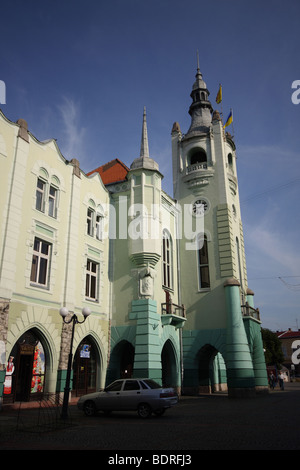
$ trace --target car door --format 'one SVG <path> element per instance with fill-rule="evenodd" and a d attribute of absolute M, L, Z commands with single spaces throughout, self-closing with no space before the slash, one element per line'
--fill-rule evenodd
<path fill-rule="evenodd" d="M 99 396 L 97 402 L 97 409 L 102 410 L 120 410 L 121 403 L 120 399 L 121 391 L 123 383 L 123 380 L 119 380 L 114 382 L 104 389 L 104 390 Z"/>
<path fill-rule="evenodd" d="M 132 379 L 126 379 L 123 388 L 121 392 L 121 396 L 122 404 L 124 410 L 134 410 L 136 409 L 138 404 L 141 400 L 141 390 L 140 385 L 138 380 Z"/>

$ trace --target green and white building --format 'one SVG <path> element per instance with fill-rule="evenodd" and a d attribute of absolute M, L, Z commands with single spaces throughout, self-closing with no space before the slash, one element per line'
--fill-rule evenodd
<path fill-rule="evenodd" d="M 146 115 L 144 110 L 142 129 L 141 152 L 128 168 L 118 160 L 109 163 L 110 180 L 106 179 L 101 167 L 85 175 L 77 160 L 66 161 L 54 140 L 39 142 L 28 130 L 26 121 L 11 122 L 1 112 L 0 119 L 0 212 L 0 393 L 2 402 L 35 400 L 43 396 L 62 392 L 65 383 L 71 328 L 63 322 L 59 313 L 62 306 L 79 318 L 83 309 L 88 308 L 91 313 L 83 323 L 76 325 L 73 347 L 72 394 L 76 396 L 92 391 L 119 377 L 149 376 L 166 385 L 174 386 L 181 393 L 227 390 L 230 396 L 248 396 L 268 388 L 258 309 L 254 307 L 253 292 L 248 288 L 236 165 L 236 149 L 233 139 L 225 131 L 219 113 L 212 109 L 207 88 L 198 67 L 191 95 L 191 126 L 184 135 L 178 123 L 174 123 L 172 130 L 173 197 L 162 190 L 162 177 L 157 162 L 149 155 Z"/>

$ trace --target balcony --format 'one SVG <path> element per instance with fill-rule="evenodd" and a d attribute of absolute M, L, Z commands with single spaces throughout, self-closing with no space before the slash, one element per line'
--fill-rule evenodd
<path fill-rule="evenodd" d="M 190 165 L 186 167 L 185 171 L 185 175 L 183 176 L 183 180 L 187 185 L 190 190 L 198 190 L 198 188 L 203 186 L 209 184 L 210 179 L 214 174 L 214 169 L 208 166 L 207 162 L 195 163 Z"/>
<path fill-rule="evenodd" d="M 161 304 L 161 318 L 162 324 L 163 326 L 170 325 L 174 326 L 177 330 L 177 328 L 181 328 L 183 327 L 186 320 L 186 316 L 185 309 L 184 305 L 180 306 L 176 304 L 175 304 L 171 301 L 169 301 L 169 302 Z"/>
<path fill-rule="evenodd" d="M 242 313 L 243 317 L 250 317 L 260 322 L 260 313 L 258 308 L 256 309 L 252 307 L 251 307 L 247 301 L 245 305 L 241 305 Z"/>
<path fill-rule="evenodd" d="M 202 170 L 207 170 L 207 163 L 194 163 L 196 164 L 189 165 L 187 168 L 187 174 L 195 171 Z"/>

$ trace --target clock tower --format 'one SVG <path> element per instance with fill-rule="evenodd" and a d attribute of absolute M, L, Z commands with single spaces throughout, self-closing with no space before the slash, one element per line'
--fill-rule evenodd
<path fill-rule="evenodd" d="M 185 231 L 185 218 L 182 216 L 182 236 L 179 241 L 180 283 L 181 302 L 186 306 L 187 321 L 183 331 L 184 379 L 183 389 L 221 389 L 227 381 L 229 393 L 236 396 L 267 388 L 266 370 L 261 337 L 259 313 L 253 304 L 253 292 L 248 289 L 243 232 L 240 207 L 236 161 L 236 147 L 233 139 L 229 133 L 225 132 L 219 112 L 213 110 L 209 97 L 209 92 L 201 74 L 198 60 L 196 76 L 191 93 L 192 102 L 189 109 L 191 123 L 187 133 L 183 134 L 178 123 L 174 123 L 172 130 L 173 187 L 174 197 L 184 215 L 188 209 L 196 227 L 196 218 L 202 218 L 201 233 L 195 233 L 194 249 L 187 249 L 187 241 L 184 237 Z"/>

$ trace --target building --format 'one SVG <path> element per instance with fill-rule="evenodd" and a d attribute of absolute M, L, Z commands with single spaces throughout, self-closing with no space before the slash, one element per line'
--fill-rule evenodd
<path fill-rule="evenodd" d="M 225 131 L 219 112 L 213 111 L 209 98 L 209 92 L 198 67 L 191 95 L 191 126 L 184 135 L 176 121 L 172 129 L 173 197 L 162 190 L 162 176 L 157 163 L 149 153 L 146 113 L 144 109 L 140 155 L 128 167 L 116 159 L 86 174 L 80 169 L 78 160 L 67 161 L 62 155 L 55 141 L 40 142 L 30 133 L 24 120 L 13 123 L 0 113 L 0 132 L 1 191 L 0 195 L 1 235 L 0 296 L 1 300 L 0 347 L 0 381 L 3 386 L 2 398 L 4 402 L 35 399 L 47 393 L 60 393 L 64 388 L 71 328 L 62 322 L 59 312 L 63 306 L 79 317 L 82 309 L 88 307 L 92 312 L 84 323 L 76 326 L 73 349 L 74 356 L 72 393 L 77 396 L 100 387 L 120 376 L 149 376 L 164 384 L 176 387 L 180 393 L 227 390 L 230 396 L 249 396 L 268 387 L 261 335 L 259 312 L 254 306 L 253 293 L 248 287 L 236 168 L 236 150 L 233 138 Z"/>

